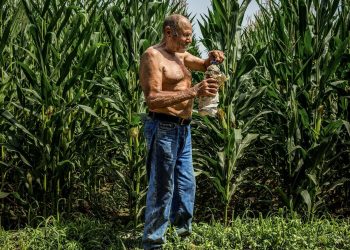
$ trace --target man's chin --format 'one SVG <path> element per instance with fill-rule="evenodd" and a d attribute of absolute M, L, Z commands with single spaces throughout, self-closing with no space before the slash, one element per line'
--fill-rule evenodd
<path fill-rule="evenodd" d="M 180 54 L 181 53 L 185 53 L 188 49 L 187 47 L 185 48 L 183 48 L 179 49 Z"/>

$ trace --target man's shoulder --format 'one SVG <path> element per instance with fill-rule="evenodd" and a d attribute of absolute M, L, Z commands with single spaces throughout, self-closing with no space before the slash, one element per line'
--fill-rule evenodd
<path fill-rule="evenodd" d="M 189 57 L 194 57 L 194 55 L 187 51 L 186 50 L 183 54 L 183 55 L 185 59 Z"/>
<path fill-rule="evenodd" d="M 161 56 L 161 52 L 154 46 L 150 46 L 152 47 L 147 48 L 144 52 L 142 56 L 142 57 L 151 58 L 159 58 Z"/>

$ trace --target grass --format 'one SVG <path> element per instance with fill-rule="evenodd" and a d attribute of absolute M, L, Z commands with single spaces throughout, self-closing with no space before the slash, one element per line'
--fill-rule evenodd
<path fill-rule="evenodd" d="M 344 249 L 350 249 L 350 219 L 319 219 L 306 223 L 298 218 L 291 219 L 275 216 L 265 218 L 236 218 L 229 228 L 215 222 L 211 224 L 201 223 L 194 223 L 192 236 L 184 239 L 175 236 L 172 229 L 168 230 L 166 243 L 163 249 L 172 250 L 215 249 L 219 250 L 224 249 Z M 141 242 L 142 228 L 131 230 L 125 228 L 117 222 L 104 222 L 79 215 L 69 221 L 58 221 L 51 217 L 43 222 L 39 227 L 35 228 L 26 227 L 17 231 L 7 231 L 0 229 L 0 249 L 116 249 L 141 249 Z"/>

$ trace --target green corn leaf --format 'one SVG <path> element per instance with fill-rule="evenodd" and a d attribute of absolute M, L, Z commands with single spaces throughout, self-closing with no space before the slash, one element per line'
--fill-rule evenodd
<path fill-rule="evenodd" d="M 38 138 L 29 131 L 22 125 L 18 122 L 12 114 L 6 110 L 2 110 L 4 109 L 0 110 L 0 115 L 13 125 L 29 136 L 32 139 L 36 142 L 40 142 L 40 140 L 38 140 Z"/>
<path fill-rule="evenodd" d="M 340 132 L 340 128 L 344 125 L 346 126 L 344 122 L 341 120 L 336 120 L 338 121 L 333 121 L 328 124 L 322 131 L 326 136 L 330 136 L 334 134 L 338 134 Z"/>
<path fill-rule="evenodd" d="M 239 15 L 238 22 L 239 26 L 242 26 L 242 23 L 244 19 L 244 17 L 246 13 L 247 9 L 249 6 L 251 2 L 251 0 L 243 0 L 240 6 L 238 4 L 237 8 L 239 8 Z"/>
<path fill-rule="evenodd" d="M 239 78 L 243 75 L 252 70 L 256 65 L 265 52 L 266 48 L 261 48 L 257 53 L 253 55 L 249 54 L 241 60 L 238 62 L 238 66 L 235 74 L 235 78 Z"/>
<path fill-rule="evenodd" d="M 343 124 L 345 127 L 347 131 L 349 136 L 350 136 L 350 123 L 347 121 L 343 120 L 343 122 L 342 120 Z"/>
<path fill-rule="evenodd" d="M 97 118 L 99 118 L 99 117 L 91 107 L 84 105 L 78 105 L 79 109 L 80 108 L 84 111 L 93 116 Z"/>
<path fill-rule="evenodd" d="M 84 28 L 79 37 L 79 39 L 76 43 L 73 49 L 69 54 L 65 60 L 63 65 L 62 65 L 60 73 L 60 77 L 57 82 L 57 85 L 60 85 L 67 76 L 71 68 L 71 65 L 73 61 L 76 57 L 77 56 L 79 47 L 81 46 L 84 40 L 87 36 L 88 31 L 90 27 L 88 26 Z"/>
<path fill-rule="evenodd" d="M 298 110 L 301 120 L 301 121 L 304 127 L 307 127 L 305 128 L 309 127 L 309 123 L 310 124 L 308 115 L 305 109 L 300 109 Z"/>
<path fill-rule="evenodd" d="M 330 2 L 329 3 L 331 4 L 330 9 L 328 6 L 329 16 L 329 17 L 333 17 L 335 14 L 338 9 L 339 11 L 340 1 L 341 0 L 334 0 Z"/>
<path fill-rule="evenodd" d="M 18 200 L 23 204 L 28 204 L 28 202 L 22 198 L 18 192 L 11 192 L 10 194 Z"/>
<path fill-rule="evenodd" d="M 34 88 L 38 86 L 38 82 L 35 74 L 29 67 L 27 64 L 21 62 L 17 62 L 18 66 L 19 64 L 20 66 L 27 78 Z"/>
<path fill-rule="evenodd" d="M 228 200 L 231 200 L 233 196 L 237 191 L 240 186 L 241 185 L 246 181 L 247 177 L 247 175 L 251 173 L 251 171 L 255 170 L 255 168 L 248 168 L 250 167 L 246 168 L 242 171 L 241 171 L 237 177 L 235 177 L 235 181 L 230 187 L 231 191 L 230 189 L 228 196 Z"/>
<path fill-rule="evenodd" d="M 74 167 L 75 165 L 75 163 L 69 160 L 64 160 L 57 163 L 58 166 L 69 166 Z"/>
<path fill-rule="evenodd" d="M 312 35 L 310 29 L 308 28 L 305 33 L 304 37 L 304 41 L 305 51 L 306 56 L 311 56 L 313 52 Z"/>
<path fill-rule="evenodd" d="M 224 135 L 223 134 L 216 126 L 209 118 L 205 116 L 203 119 L 203 121 L 205 124 L 213 129 L 217 135 L 218 136 L 222 139 L 224 139 Z"/>
<path fill-rule="evenodd" d="M 307 206 L 308 210 L 308 213 L 310 213 L 312 208 L 312 203 L 310 195 L 308 191 L 306 190 L 302 190 L 304 191 L 300 191 L 302 192 L 300 193 L 303 199 L 303 200 Z"/>
<path fill-rule="evenodd" d="M 36 23 L 36 21 L 33 16 L 32 11 L 29 7 L 29 6 L 26 0 L 21 0 L 22 3 L 24 7 L 26 14 L 28 18 L 32 24 Z"/>
<path fill-rule="evenodd" d="M 262 88 L 257 89 L 253 92 L 249 93 L 249 97 L 245 99 L 244 98 L 244 103 L 242 100 L 242 105 L 239 105 L 238 100 L 237 103 L 237 108 L 236 112 L 240 119 L 249 115 L 251 111 L 250 107 L 254 107 L 261 99 L 263 94 L 265 93 L 266 87 L 262 87 Z"/>
<path fill-rule="evenodd" d="M 72 13 L 72 9 L 74 8 L 70 7 L 67 7 L 65 10 L 64 18 L 57 31 L 56 36 L 56 37 L 60 37 L 61 32 L 63 31 L 67 24 Z"/>
<path fill-rule="evenodd" d="M 6 45 L 8 45 L 8 41 L 11 35 L 11 29 L 14 23 L 14 22 L 17 18 L 17 16 L 19 9 L 17 9 L 15 13 L 11 17 L 11 18 L 7 23 L 5 27 L 2 32 L 2 36 L 0 42 L 0 49 L 1 61 L 5 59 L 2 57 L 3 53 L 3 51 Z"/>
<path fill-rule="evenodd" d="M 212 1 L 214 10 L 221 18 L 223 22 L 223 23 L 227 23 L 228 22 L 226 9 L 225 8 L 221 0 L 214 0 Z"/>
<path fill-rule="evenodd" d="M 32 165 L 27 158 L 29 157 L 25 155 L 25 151 L 24 153 L 21 148 L 17 147 L 7 143 L 0 143 L 0 146 L 2 146 L 6 148 L 6 149 L 10 151 L 15 152 L 19 155 L 23 163 L 30 167 L 32 167 Z"/>
<path fill-rule="evenodd" d="M 10 193 L 8 193 L 0 191 L 0 199 L 3 199 L 7 197 Z"/>
<path fill-rule="evenodd" d="M 41 104 L 42 103 L 42 99 L 41 97 L 36 90 L 32 89 L 25 88 L 21 88 L 22 93 L 30 94 L 35 97 L 35 98 L 37 102 L 37 104 Z"/>
<path fill-rule="evenodd" d="M 334 191 L 337 187 L 342 186 L 347 182 L 349 182 L 350 180 L 349 178 L 342 178 L 338 180 L 334 183 L 333 183 L 329 189 L 326 190 L 329 192 L 330 192 Z"/>
<path fill-rule="evenodd" d="M 350 42 L 350 35 L 348 38 L 343 41 L 338 42 L 340 43 L 336 50 L 332 55 L 330 62 L 327 64 L 325 69 L 324 70 L 324 74 L 322 75 L 321 82 L 323 86 L 329 79 L 331 75 L 333 75 L 339 65 L 341 58 L 344 53 Z"/>
<path fill-rule="evenodd" d="M 315 185 L 316 185 L 317 187 L 318 183 L 316 175 L 312 174 L 307 174 L 307 175 L 309 178 L 314 184 Z"/>
<path fill-rule="evenodd" d="M 290 209 L 291 209 L 291 205 L 290 207 L 291 203 L 290 200 L 287 195 L 281 188 L 282 187 L 277 187 L 276 192 L 277 190 L 277 192 L 284 202 L 285 205 Z"/>
<path fill-rule="evenodd" d="M 24 107 L 25 105 L 25 95 L 24 97 L 22 89 L 17 83 L 16 86 L 17 96 L 19 100 L 21 105 Z"/>
<path fill-rule="evenodd" d="M 43 10 L 42 10 L 41 15 L 43 18 L 44 16 L 49 9 L 51 0 L 46 0 L 44 4 Z"/>
<path fill-rule="evenodd" d="M 244 138 L 242 142 L 239 145 L 237 152 L 237 159 L 241 158 L 245 149 L 250 146 L 251 142 L 257 139 L 259 135 L 257 134 L 247 134 Z"/>
<path fill-rule="evenodd" d="M 140 125 L 141 119 L 141 118 L 140 114 L 133 114 L 131 118 L 130 126 L 131 124 L 131 126 L 135 126 Z"/>
<path fill-rule="evenodd" d="M 220 179 L 216 176 L 212 176 L 210 172 L 204 171 L 201 172 L 210 179 L 213 183 L 216 188 L 216 190 L 224 196 L 225 196 L 225 189 L 223 185 L 222 187 L 222 183 Z"/>

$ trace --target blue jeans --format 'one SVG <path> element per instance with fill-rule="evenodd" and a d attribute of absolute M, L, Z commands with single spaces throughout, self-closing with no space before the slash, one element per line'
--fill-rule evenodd
<path fill-rule="evenodd" d="M 178 235 L 185 235 L 191 233 L 191 223 L 193 214 L 195 195 L 195 179 L 192 162 L 192 151 L 190 125 L 180 125 L 170 122 L 159 121 L 148 117 L 145 122 L 145 134 L 147 145 L 148 154 L 147 165 L 149 184 L 146 203 L 145 222 L 143 241 L 144 249 L 150 249 L 161 246 L 165 241 L 165 235 L 169 221 L 176 229 Z"/>

